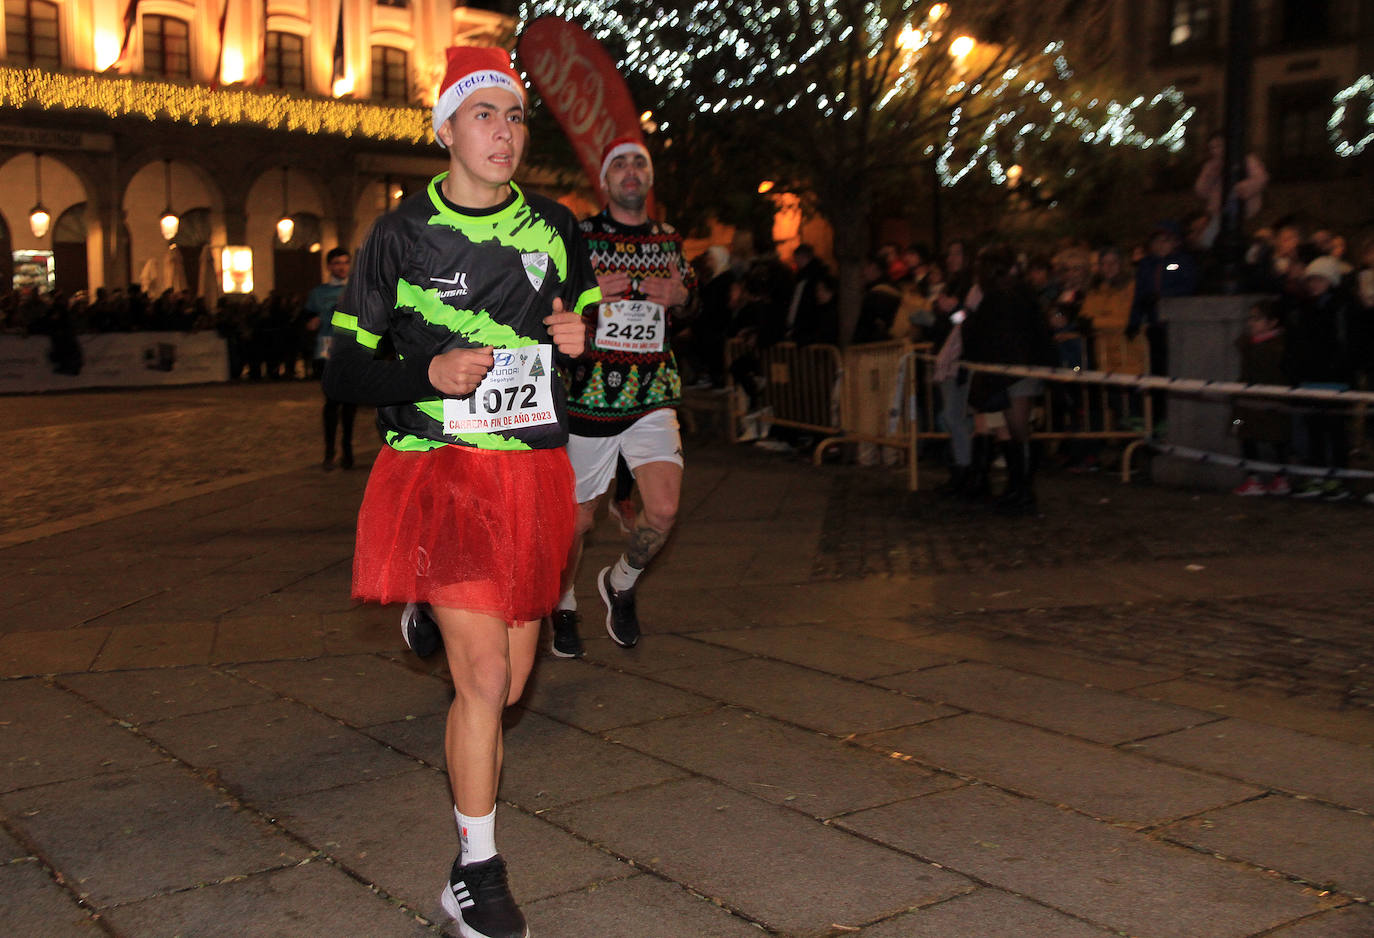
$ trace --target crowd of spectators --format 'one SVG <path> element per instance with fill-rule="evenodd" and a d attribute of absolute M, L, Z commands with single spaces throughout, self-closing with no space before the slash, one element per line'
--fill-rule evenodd
<path fill-rule="evenodd" d="M 1220 290 L 1221 265 L 1210 245 L 1215 235 L 1202 212 L 1179 223 L 1161 223 L 1137 244 L 1113 245 L 1066 239 L 1045 249 L 1015 249 L 1017 283 L 1033 298 L 1051 342 L 1043 363 L 1120 373 L 1169 374 L 1167 326 L 1160 318 L 1160 299 Z M 1363 238 L 1352 256 L 1344 236 L 1325 229 L 1306 231 L 1294 221 L 1253 230 L 1242 264 L 1230 274 L 1239 277 L 1238 292 L 1272 295 L 1272 327 L 1256 331 L 1271 340 L 1276 329 L 1285 349 L 1265 383 L 1313 387 L 1374 389 L 1374 235 Z M 841 341 L 837 275 L 804 243 L 787 265 L 772 254 L 757 256 L 735 247 L 713 246 L 697 260 L 702 287 L 698 309 L 677 343 L 685 372 L 703 386 L 722 386 L 726 371 L 720 349 L 730 337 L 742 338 L 746 349 L 763 349 L 781 341 L 836 344 Z M 959 310 L 976 317 L 969 301 L 977 250 L 956 240 L 939 253 L 923 245 L 884 244 L 865 262 L 863 299 L 851 340 L 856 343 L 898 339 L 929 341 L 937 350 L 947 341 Z M 1283 420 L 1257 420 L 1252 406 L 1250 421 L 1262 426 L 1287 428 L 1267 454 L 1313 466 L 1341 468 L 1349 458 L 1348 416 L 1330 409 L 1289 410 Z M 1089 413 L 1095 398 L 1068 384 L 1055 392 L 1055 430 L 1077 430 L 1104 415 Z M 735 381 L 757 404 L 758 361 L 747 352 L 734 361 Z M 1300 497 L 1344 498 L 1350 495 L 1338 478 L 1292 487 Z M 1110 394 L 1112 418 L 1127 425 L 1139 422 L 1139 400 L 1127 394 Z M 1058 454 L 1072 468 L 1095 468 L 1098 448 L 1088 445 L 1067 445 Z M 1236 417 L 1237 436 L 1246 439 L 1245 417 Z M 1270 494 L 1286 491 L 1287 480 L 1280 480 Z M 1248 332 L 1235 338 L 1240 346 L 1252 340 Z M 1240 374 L 1215 375 L 1216 380 L 1236 380 Z M 1154 416 L 1164 418 L 1162 398 Z"/>
<path fill-rule="evenodd" d="M 1218 272 L 1206 212 L 1177 223 L 1161 223 L 1137 244 L 1120 246 L 1065 239 L 1048 249 L 1013 249 L 1017 285 L 1033 300 L 1050 341 L 1043 363 L 1121 373 L 1168 374 L 1166 326 L 1159 318 L 1160 299 L 1199 293 Z M 1261 324 L 1236 337 L 1244 374 L 1213 376 L 1304 387 L 1374 389 L 1374 235 L 1363 236 L 1353 254 L 1344 235 L 1286 220 L 1253 231 L 1240 273 L 1240 291 L 1274 298 L 1252 317 Z M 316 330 L 301 298 L 270 292 L 265 298 L 226 295 L 211 303 L 184 290 L 149 295 L 134 287 L 42 295 L 31 288 L 0 294 L 0 334 L 47 335 L 54 369 L 74 374 L 80 372 L 82 334 L 145 331 L 213 331 L 225 339 L 231 380 L 312 378 Z M 726 340 L 741 339 L 744 350 L 729 366 L 736 384 L 758 405 L 759 351 L 781 342 L 842 345 L 838 277 L 809 244 L 797 246 L 789 264 L 773 252 L 757 254 L 746 234 L 729 246 L 714 245 L 695 260 L 701 286 L 694 306 L 679 320 L 673 341 L 686 381 L 699 387 L 723 387 L 727 380 Z M 978 315 L 970 299 L 978 250 L 954 240 L 937 252 L 924 245 L 883 244 L 864 264 L 862 302 L 849 342 L 907 339 L 945 346 L 960 314 Z M 1351 443 L 1347 416 L 1327 408 L 1299 409 L 1278 420 L 1244 404 L 1236 410 L 1234 425 L 1248 455 L 1337 469 L 1347 465 Z M 1075 431 L 1106 416 L 1089 412 L 1095 400 L 1070 384 L 1054 390 L 1054 430 Z M 1337 477 L 1290 485 L 1295 495 L 1340 500 L 1350 494 Z M 1110 417 L 1127 425 L 1139 418 L 1138 398 L 1111 394 Z M 1073 468 L 1094 468 L 1098 450 L 1088 445 L 1068 445 L 1059 454 Z M 1237 491 L 1243 494 L 1288 493 L 1289 479 L 1247 480 Z M 944 423 L 954 421 L 964 398 L 944 407 Z M 967 447 L 955 447 L 954 467 L 968 459 Z M 956 385 L 940 383 L 944 397 L 962 393 Z"/>
<path fill-rule="evenodd" d="M 312 316 L 304 311 L 304 298 L 271 292 L 261 300 L 251 295 L 223 295 L 212 303 L 187 291 L 166 290 L 152 297 L 135 284 L 126 289 L 97 288 L 92 295 L 82 291 L 68 295 L 58 291 L 40 293 L 31 287 L 0 293 L 0 334 L 48 336 L 51 341 L 50 357 L 57 372 L 78 373 L 81 366 L 81 337 L 88 334 L 153 331 L 197 332 L 212 331 L 226 340 L 230 380 L 274 380 L 313 377 L 315 329 L 311 328 Z"/>

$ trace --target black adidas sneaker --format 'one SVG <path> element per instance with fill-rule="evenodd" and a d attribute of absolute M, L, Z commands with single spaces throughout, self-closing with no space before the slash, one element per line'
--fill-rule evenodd
<path fill-rule="evenodd" d="M 529 932 L 523 915 L 517 906 L 510 891 L 504 859 L 498 854 L 490 859 L 464 866 L 457 858 L 452 868 L 450 880 L 441 897 L 442 908 L 458 925 L 462 938 L 528 938 Z"/>

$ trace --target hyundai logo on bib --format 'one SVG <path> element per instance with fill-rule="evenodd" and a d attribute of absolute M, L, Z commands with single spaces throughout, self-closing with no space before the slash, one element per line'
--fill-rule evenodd
<path fill-rule="evenodd" d="M 505 350 L 498 350 L 494 356 L 494 367 L 507 367 L 514 363 L 514 356 L 512 352 Z"/>

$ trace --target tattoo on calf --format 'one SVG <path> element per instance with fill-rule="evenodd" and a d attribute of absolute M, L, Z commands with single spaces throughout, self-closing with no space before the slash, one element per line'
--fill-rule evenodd
<path fill-rule="evenodd" d="M 666 540 L 666 533 L 653 528 L 640 521 L 631 535 L 625 556 L 630 565 L 638 569 L 644 569 L 655 555 L 660 551 Z"/>

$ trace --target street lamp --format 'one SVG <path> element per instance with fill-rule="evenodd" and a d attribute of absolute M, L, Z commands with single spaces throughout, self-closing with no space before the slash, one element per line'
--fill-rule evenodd
<path fill-rule="evenodd" d="M 291 239 L 294 232 L 294 221 L 289 214 L 288 191 L 288 167 L 283 166 L 282 186 L 283 204 L 283 214 L 276 224 L 277 237 L 282 244 L 287 244 Z"/>
<path fill-rule="evenodd" d="M 41 154 L 35 151 L 35 175 L 36 203 L 29 214 L 29 221 L 32 234 L 36 238 L 42 238 L 48 233 L 51 222 L 51 215 L 43 205 L 41 190 Z"/>
<path fill-rule="evenodd" d="M 171 187 L 170 158 L 164 160 L 165 204 L 165 208 L 159 222 L 162 235 L 166 241 L 170 242 L 174 239 L 179 229 L 179 218 L 172 209 Z"/>

